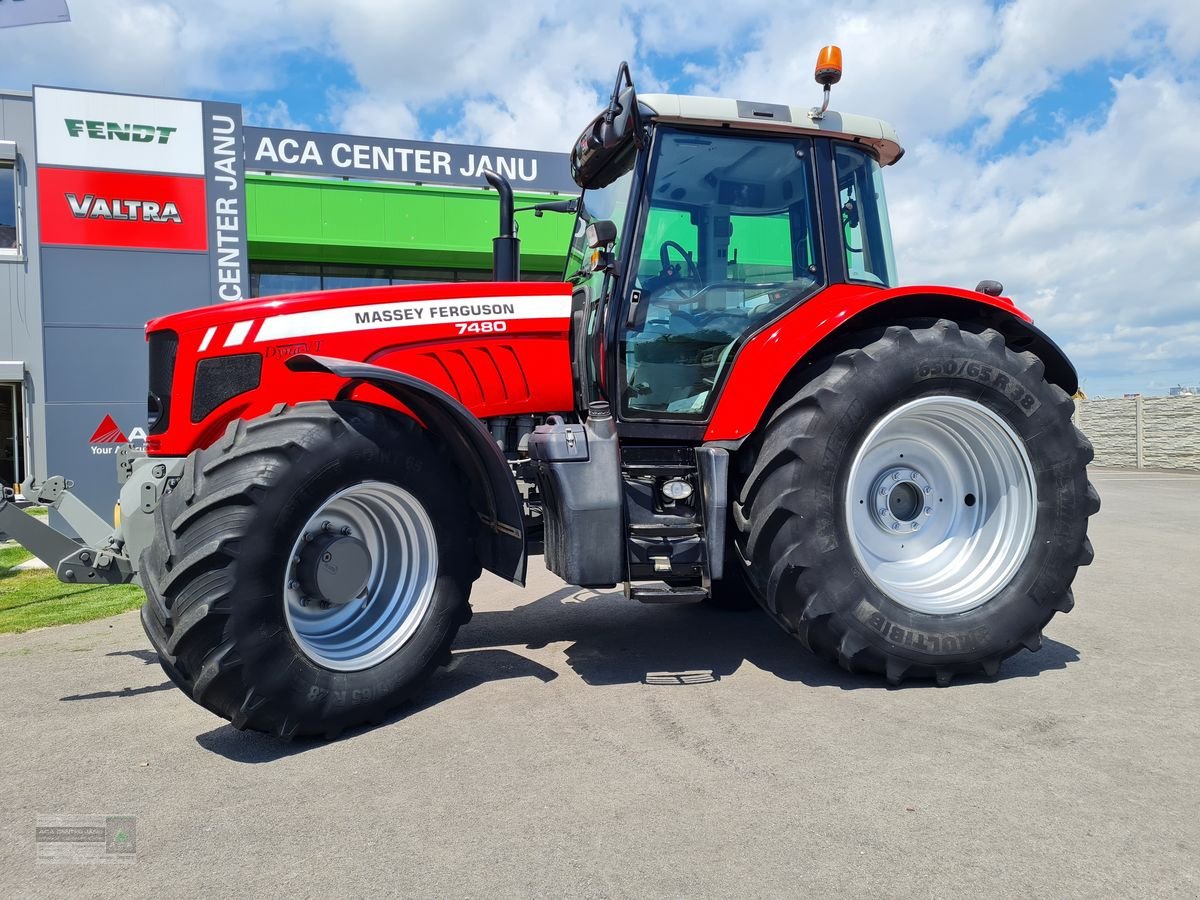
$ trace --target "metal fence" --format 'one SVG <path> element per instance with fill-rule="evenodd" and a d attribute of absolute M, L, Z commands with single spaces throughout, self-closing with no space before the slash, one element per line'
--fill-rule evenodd
<path fill-rule="evenodd" d="M 1163 468 L 1200 470 L 1200 396 L 1185 397 L 1152 397 L 1125 399 L 1076 400 L 1076 425 L 1084 432 L 1095 446 L 1095 465 L 1137 468 Z"/>

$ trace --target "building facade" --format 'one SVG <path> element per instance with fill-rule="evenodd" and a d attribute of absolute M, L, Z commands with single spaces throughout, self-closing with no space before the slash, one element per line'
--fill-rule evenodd
<path fill-rule="evenodd" d="M 575 192 L 564 154 L 245 127 L 236 104 L 36 87 L 31 93 L 0 92 L 0 482 L 7 486 L 60 473 L 74 480 L 81 499 L 103 512 L 114 500 L 116 447 L 145 439 L 147 361 L 143 325 L 151 318 L 198 306 L 275 294 L 402 283 L 488 280 L 499 209 L 480 172 L 489 167 L 511 179 L 519 207 Z M 523 279 L 561 279 L 572 223 L 570 216 L 519 214 Z"/>

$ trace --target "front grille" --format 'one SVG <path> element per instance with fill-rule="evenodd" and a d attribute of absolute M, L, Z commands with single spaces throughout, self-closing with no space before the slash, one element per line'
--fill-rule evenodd
<path fill-rule="evenodd" d="M 172 388 L 178 345 L 178 337 L 175 332 L 166 330 L 152 332 L 148 335 L 149 361 L 148 385 L 149 389 L 147 406 L 149 430 L 150 436 L 164 433 L 169 426 Z"/>
<path fill-rule="evenodd" d="M 203 359 L 197 362 L 191 408 L 191 422 L 200 423 L 220 405 L 230 399 L 258 387 L 261 376 L 262 358 L 260 354 L 250 353 Z"/>

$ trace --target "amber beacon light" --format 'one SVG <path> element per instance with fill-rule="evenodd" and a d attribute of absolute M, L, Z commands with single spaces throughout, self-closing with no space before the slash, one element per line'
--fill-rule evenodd
<path fill-rule="evenodd" d="M 818 55 L 814 76 L 817 83 L 827 87 L 839 82 L 842 75 L 842 56 L 841 49 L 835 45 L 827 45 L 821 49 Z"/>
<path fill-rule="evenodd" d="M 814 108 L 810 111 L 810 118 L 817 120 L 822 118 L 829 105 L 831 86 L 839 82 L 842 75 L 842 56 L 841 49 L 835 45 L 827 45 L 820 50 L 814 72 L 814 77 L 817 83 L 823 86 L 824 90 L 822 107 Z"/>

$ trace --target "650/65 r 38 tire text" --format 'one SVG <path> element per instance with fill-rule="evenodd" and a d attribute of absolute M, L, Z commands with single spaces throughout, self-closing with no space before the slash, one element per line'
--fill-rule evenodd
<path fill-rule="evenodd" d="M 363 404 L 322 402 L 280 407 L 261 419 L 234 422 L 213 446 L 190 455 L 177 488 L 165 496 L 157 512 L 156 538 L 140 562 L 148 598 L 141 619 L 168 675 L 194 701 L 237 725 L 289 738 L 298 734 L 332 735 L 362 722 L 377 722 L 414 694 L 439 664 L 449 661 L 449 646 L 459 626 L 469 618 L 468 590 L 481 571 L 473 550 L 471 516 L 460 481 L 421 426 L 403 415 Z"/>
<path fill-rule="evenodd" d="M 780 624 L 819 655 L 839 661 L 847 670 L 884 672 L 893 684 L 908 676 L 932 676 L 945 685 L 958 672 L 997 673 L 1000 661 L 1023 647 L 1036 651 L 1048 620 L 1073 606 L 1071 586 L 1078 567 L 1092 562 L 1086 524 L 1100 502 L 1085 473 L 1093 448 L 1072 424 L 1072 400 L 1045 377 L 1043 362 L 1031 353 L 1014 351 L 996 330 L 971 331 L 945 320 L 923 327 L 894 326 L 814 367 L 815 374 L 773 412 L 754 445 L 734 510 L 737 548 L 758 599 Z"/>

